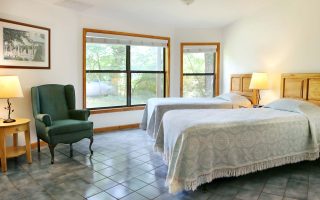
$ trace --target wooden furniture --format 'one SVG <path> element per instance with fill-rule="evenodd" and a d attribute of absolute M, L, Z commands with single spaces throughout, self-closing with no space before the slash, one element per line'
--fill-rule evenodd
<path fill-rule="evenodd" d="M 258 98 L 258 94 L 257 96 L 256 90 L 253 90 L 249 89 L 249 87 L 251 80 L 252 74 L 232 74 L 231 77 L 230 87 L 230 91 L 246 97 L 250 100 L 251 100 L 252 104 L 257 104 Z"/>
<path fill-rule="evenodd" d="M 30 120 L 28 119 L 19 118 L 15 120 L 17 121 L 16 122 L 10 123 L 4 123 L 0 120 L 0 148 L 1 166 L 2 172 L 6 172 L 7 170 L 7 158 L 17 157 L 26 153 L 28 163 L 31 164 L 32 162 L 31 152 L 30 139 L 30 130 L 29 126 Z M 18 146 L 18 133 L 20 132 L 24 132 L 25 138 L 25 146 Z M 9 147 L 6 146 L 6 136 L 8 135 L 13 135 L 13 146 Z"/>
<path fill-rule="evenodd" d="M 311 102 L 320 106 L 320 73 L 298 73 L 296 74 L 282 74 L 281 79 L 281 98 L 291 98 L 303 100 Z"/>

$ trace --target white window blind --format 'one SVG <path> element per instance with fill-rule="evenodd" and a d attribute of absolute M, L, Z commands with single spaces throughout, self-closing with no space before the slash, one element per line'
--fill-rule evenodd
<path fill-rule="evenodd" d="M 87 33 L 86 38 L 86 42 L 90 43 L 94 43 L 113 44 L 129 45 L 144 46 L 150 46 L 163 47 L 167 47 L 168 45 L 168 40 L 155 39 L 149 38 L 139 37 L 127 36 L 110 34 L 92 33 Z"/>
<path fill-rule="evenodd" d="M 185 53 L 215 53 L 217 47 L 213 45 L 202 45 L 200 46 L 184 46 L 183 51 Z"/>

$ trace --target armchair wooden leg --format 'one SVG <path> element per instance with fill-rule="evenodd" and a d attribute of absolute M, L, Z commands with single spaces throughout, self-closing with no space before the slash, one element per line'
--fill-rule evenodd
<path fill-rule="evenodd" d="M 54 164 L 54 149 L 56 146 L 57 145 L 52 145 L 50 144 L 48 145 L 50 150 L 51 156 L 51 164 Z"/>
<path fill-rule="evenodd" d="M 90 138 L 90 142 L 89 149 L 92 156 L 93 153 L 92 147 L 93 141 L 93 136 L 91 136 Z"/>
<path fill-rule="evenodd" d="M 70 145 L 70 158 L 74 157 L 73 156 L 73 151 L 72 142 Z"/>
<path fill-rule="evenodd" d="M 37 144 L 38 152 L 40 152 L 40 140 L 37 136 Z"/>

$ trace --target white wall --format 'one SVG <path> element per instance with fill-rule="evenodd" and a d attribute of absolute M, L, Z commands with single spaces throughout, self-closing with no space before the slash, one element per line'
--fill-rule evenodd
<path fill-rule="evenodd" d="M 81 108 L 82 102 L 82 28 L 91 28 L 112 30 L 171 37 L 171 81 L 170 92 L 171 96 L 179 96 L 180 55 L 179 42 L 204 42 L 219 41 L 221 37 L 219 30 L 184 30 L 180 29 L 176 30 L 172 27 L 165 26 L 158 24 L 149 24 L 146 22 L 139 22 L 128 19 L 115 18 L 112 16 L 106 16 L 102 19 L 97 17 L 80 15 L 71 10 L 31 0 L 0 0 L 0 18 L 3 18 L 37 25 L 47 27 L 51 29 L 51 70 L 34 70 L 6 69 L 0 68 L 0 75 L 18 75 L 21 82 L 24 95 L 24 98 L 12 100 L 15 110 L 12 117 L 24 117 L 32 119 L 32 114 L 30 94 L 30 90 L 32 86 L 51 83 L 66 84 L 74 84 L 76 92 L 77 108 Z M 94 127 L 102 127 L 136 123 L 141 121 L 143 111 L 130 111 L 126 112 L 110 113 L 93 115 L 89 118 L 94 122 Z M 5 100 L 0 100 L 0 118 L 6 118 L 6 112 L 3 108 L 5 104 Z M 36 142 L 34 123 L 32 120 L 31 125 L 32 142 Z"/>
<path fill-rule="evenodd" d="M 225 28 L 223 32 L 223 40 L 224 44 L 223 53 L 223 78 L 224 76 L 223 91 L 229 90 L 229 82 L 230 74 L 237 73 L 267 72 L 270 76 L 270 90 L 263 93 L 262 102 L 263 104 L 279 97 L 280 93 L 280 73 L 309 73 L 320 72 L 320 25 L 319 21 L 320 17 L 320 0 L 281 0 L 275 5 L 255 15 L 239 21 Z"/>

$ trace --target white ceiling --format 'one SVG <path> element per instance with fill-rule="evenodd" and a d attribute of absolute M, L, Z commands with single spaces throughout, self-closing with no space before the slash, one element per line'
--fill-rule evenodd
<path fill-rule="evenodd" d="M 190 5 L 186 5 L 180 0 L 89 0 L 41 0 L 41 2 L 46 2 L 52 4 L 69 8 L 87 15 L 92 15 L 101 17 L 112 14 L 112 16 L 124 18 L 128 18 L 132 20 L 142 21 L 147 21 L 153 23 L 158 23 L 171 26 L 185 28 L 217 28 L 225 26 L 241 18 L 252 15 L 269 6 L 278 2 L 278 0 L 195 0 L 195 2 Z"/>

